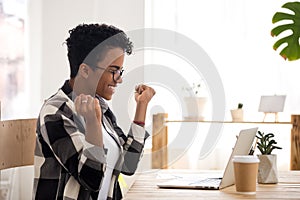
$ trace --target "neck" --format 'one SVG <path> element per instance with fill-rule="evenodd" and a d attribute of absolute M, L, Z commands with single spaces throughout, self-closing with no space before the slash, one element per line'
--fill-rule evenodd
<path fill-rule="evenodd" d="M 71 87 L 75 94 L 80 95 L 78 94 L 83 94 L 88 95 L 95 96 L 95 91 L 91 91 L 91 90 L 86 84 L 86 82 L 79 78 L 71 78 L 69 81 L 69 83 Z"/>
<path fill-rule="evenodd" d="M 70 78 L 72 79 L 68 79 L 70 80 L 68 81 L 70 86 L 71 86 L 72 90 L 74 86 L 74 81 L 75 83 L 74 78 Z"/>

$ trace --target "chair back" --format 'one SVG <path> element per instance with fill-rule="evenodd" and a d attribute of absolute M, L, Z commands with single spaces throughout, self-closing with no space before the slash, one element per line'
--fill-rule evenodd
<path fill-rule="evenodd" d="M 18 119 L 16 120 L 12 120 L 0 121 L 0 170 L 5 169 L 29 165 L 34 165 L 34 154 L 36 134 L 36 119 Z"/>

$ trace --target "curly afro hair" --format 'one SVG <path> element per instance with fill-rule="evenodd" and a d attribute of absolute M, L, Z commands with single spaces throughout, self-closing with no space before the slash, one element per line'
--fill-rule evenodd
<path fill-rule="evenodd" d="M 107 49 L 112 48 L 118 47 L 122 49 L 129 55 L 132 53 L 133 44 L 132 43 L 127 36 L 123 31 L 111 25 L 101 24 L 81 24 L 76 27 L 68 31 L 70 35 L 66 40 L 67 47 L 68 53 L 68 58 L 70 65 L 71 72 L 69 77 L 74 78 L 77 74 L 80 64 L 85 63 L 91 66 L 95 66 L 102 58 Z"/>

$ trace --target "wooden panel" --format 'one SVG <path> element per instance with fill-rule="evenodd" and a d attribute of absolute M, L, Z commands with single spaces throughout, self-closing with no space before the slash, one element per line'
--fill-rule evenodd
<path fill-rule="evenodd" d="M 152 140 L 152 168 L 159 169 L 164 169 L 168 167 L 168 153 L 167 149 L 168 141 L 168 130 L 166 124 L 165 126 L 165 121 L 168 115 L 164 113 L 160 113 L 158 114 L 153 115 L 153 119 Z"/>
<path fill-rule="evenodd" d="M 300 170 L 300 115 L 292 115 L 291 118 L 293 125 L 291 132 L 291 148 L 290 169 L 293 170 Z"/>
<path fill-rule="evenodd" d="M 36 119 L 20 119 L 18 120 L 14 120 L 0 121 L 0 170 L 15 167 L 29 165 L 33 165 L 34 157 L 34 153 L 36 133 L 35 134 L 36 126 Z"/>

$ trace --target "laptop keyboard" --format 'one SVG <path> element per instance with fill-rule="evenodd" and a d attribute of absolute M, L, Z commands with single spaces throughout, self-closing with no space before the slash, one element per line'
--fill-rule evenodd
<path fill-rule="evenodd" d="M 196 176 L 190 177 L 186 177 L 178 176 L 178 178 L 173 179 L 159 184 L 157 185 L 161 188 L 174 188 L 197 189 L 214 190 L 218 190 L 220 187 L 222 178 L 213 177 L 207 178 Z"/>
<path fill-rule="evenodd" d="M 207 187 L 219 187 L 220 183 L 222 179 L 220 178 L 205 178 L 207 179 L 203 179 L 195 181 L 190 183 L 190 185 Z"/>

